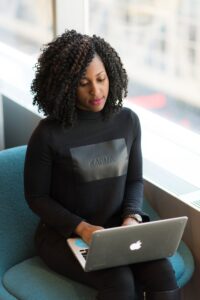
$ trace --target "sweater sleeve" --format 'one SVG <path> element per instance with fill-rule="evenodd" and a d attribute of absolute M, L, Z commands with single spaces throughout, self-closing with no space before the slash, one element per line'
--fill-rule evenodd
<path fill-rule="evenodd" d="M 51 140 L 50 129 L 41 122 L 34 132 L 30 140 L 28 145 L 27 150 L 25 161 L 24 174 L 24 181 L 25 197 L 29 205 L 33 212 L 37 214 L 45 224 L 53 228 L 62 235 L 66 237 L 70 236 L 76 227 L 82 220 L 79 216 L 75 215 L 62 206 L 59 202 L 55 201 L 51 196 L 50 189 L 51 191 L 51 181 L 53 162 L 53 152 L 51 144 Z"/>
<path fill-rule="evenodd" d="M 149 216 L 142 211 L 143 195 L 143 185 L 142 162 L 141 139 L 141 129 L 140 122 L 138 117 L 135 113 L 131 112 L 131 116 L 132 122 L 131 130 L 134 132 L 134 136 L 130 152 L 129 159 L 128 170 L 126 184 L 123 209 L 122 217 L 124 218 L 130 214 L 134 214 L 139 213 L 142 217 L 144 222 L 149 221 Z"/>

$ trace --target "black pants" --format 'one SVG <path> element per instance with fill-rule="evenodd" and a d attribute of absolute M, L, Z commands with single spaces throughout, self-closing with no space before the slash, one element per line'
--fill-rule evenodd
<path fill-rule="evenodd" d="M 40 256 L 49 267 L 58 273 L 70 278 L 75 281 L 82 283 L 94 288 L 98 291 L 97 300 L 108 300 L 112 299 L 119 300 L 131 300 L 136 299 L 136 282 L 139 282 L 145 292 L 152 291 L 154 292 L 161 291 L 173 290 L 177 288 L 177 285 L 174 271 L 170 263 L 167 259 L 158 260 L 152 262 L 140 263 L 132 265 L 117 267 L 103 270 L 88 272 L 84 272 L 69 248 L 64 238 L 54 233 L 42 238 L 38 244 L 37 242 L 38 251 Z"/>

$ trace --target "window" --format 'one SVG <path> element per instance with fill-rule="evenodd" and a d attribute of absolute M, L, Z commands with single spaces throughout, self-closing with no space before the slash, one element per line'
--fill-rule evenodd
<path fill-rule="evenodd" d="M 53 36 L 53 20 L 52 1 L 48 0 L 28 0 L 30 1 L 22 0 L 0 0 L 0 41 L 28 54 L 32 54 L 38 52 L 42 44 L 43 44 L 51 40 Z"/>
<path fill-rule="evenodd" d="M 200 101 L 199 97 L 200 93 L 200 25 L 199 21 L 200 15 L 200 2 L 197 0 L 167 0 L 122 0 L 94 0 L 90 2 L 90 33 L 98 34 L 105 37 L 118 51 L 124 63 L 129 75 L 129 94 L 128 101 L 140 106 L 195 132 L 200 133 Z"/>

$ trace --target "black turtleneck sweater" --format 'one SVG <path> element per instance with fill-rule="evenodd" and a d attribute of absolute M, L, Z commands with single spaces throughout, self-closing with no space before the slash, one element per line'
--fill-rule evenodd
<path fill-rule="evenodd" d="M 33 133 L 28 145 L 25 163 L 24 179 L 25 187 L 25 196 L 31 209 L 40 217 L 42 223 L 66 237 L 72 235 L 77 225 L 84 220 L 92 224 L 106 227 L 119 226 L 126 215 L 133 213 L 140 213 L 145 221 L 149 219 L 141 210 L 143 195 L 142 162 L 141 149 L 141 133 L 139 120 L 136 114 L 127 108 L 123 108 L 120 112 L 116 113 L 108 120 L 103 120 L 101 112 L 91 112 L 78 110 L 78 122 L 71 128 L 64 128 L 56 121 L 47 118 L 42 120 Z"/>

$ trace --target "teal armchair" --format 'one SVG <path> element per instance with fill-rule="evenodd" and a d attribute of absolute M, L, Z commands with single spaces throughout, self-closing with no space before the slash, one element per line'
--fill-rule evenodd
<path fill-rule="evenodd" d="M 38 218 L 29 208 L 24 198 L 23 187 L 23 171 L 26 146 L 22 146 L 6 150 L 0 151 L 0 300 L 58 300 L 94 300 L 96 294 L 95 290 L 64 277 L 54 272 L 47 267 L 35 253 L 33 241 L 34 232 L 38 222 Z M 171 259 L 176 275 L 177 280 L 180 287 L 184 286 L 192 276 L 194 269 L 194 262 L 191 252 L 182 241 L 177 252 Z M 145 199 L 144 204 L 144 210 L 149 213 L 152 219 L 158 219 L 159 217 Z"/>

